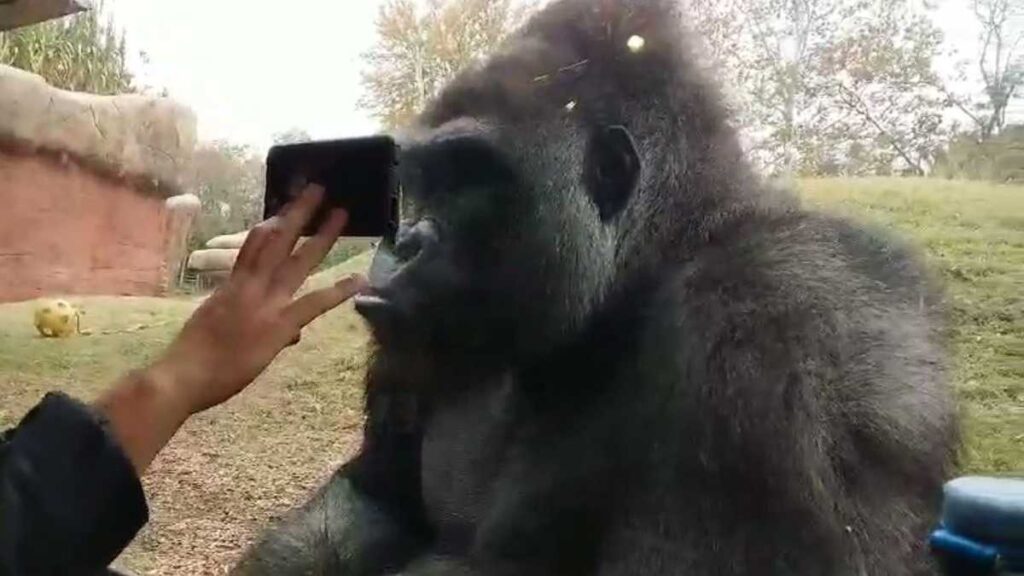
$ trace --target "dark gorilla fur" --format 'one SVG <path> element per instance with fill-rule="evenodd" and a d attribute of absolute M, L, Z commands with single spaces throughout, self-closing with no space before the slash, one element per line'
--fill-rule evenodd
<path fill-rule="evenodd" d="M 452 82 L 404 136 L 402 178 L 415 212 L 392 251 L 382 247 L 370 276 L 378 292 L 357 302 L 380 344 L 368 371 L 366 436 L 360 454 L 341 468 L 318 494 L 250 549 L 237 570 L 244 574 L 468 574 L 905 575 L 931 572 L 924 541 L 954 456 L 958 429 L 947 381 L 940 296 L 913 251 L 844 220 L 805 211 L 788 193 L 771 190 L 748 167 L 717 91 L 706 81 L 687 47 L 676 6 L 660 0 L 561 0 L 545 8 L 496 57 Z M 647 41 L 638 54 L 626 48 L 633 34 Z"/>

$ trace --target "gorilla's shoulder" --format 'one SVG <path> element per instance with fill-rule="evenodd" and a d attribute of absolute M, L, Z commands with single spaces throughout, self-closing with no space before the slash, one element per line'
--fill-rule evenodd
<path fill-rule="evenodd" d="M 688 306 L 704 298 L 714 299 L 717 305 L 730 302 L 740 306 L 750 305 L 761 311 L 777 308 L 793 311 L 802 309 L 812 314 L 855 313 L 858 301 L 871 301 L 877 306 L 917 305 L 923 300 L 934 302 L 942 289 L 925 264 L 920 252 L 898 236 L 879 227 L 838 215 L 816 211 L 794 202 L 744 210 L 733 219 L 735 224 L 725 224 L 710 234 L 707 243 L 695 252 L 672 274 L 669 289 L 672 296 Z"/>

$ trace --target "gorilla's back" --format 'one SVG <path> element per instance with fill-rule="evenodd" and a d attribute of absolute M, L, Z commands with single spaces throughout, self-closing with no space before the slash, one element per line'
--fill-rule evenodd
<path fill-rule="evenodd" d="M 647 306 L 648 324 L 637 347 L 634 382 L 651 382 L 662 410 L 635 415 L 635 440 L 658 433 L 635 466 L 650 471 L 652 485 L 634 494 L 631 514 L 661 517 L 660 524 L 677 538 L 746 553 L 745 566 L 773 566 L 765 574 L 934 574 L 925 546 L 926 535 L 939 507 L 942 481 L 952 473 L 959 439 L 957 413 L 948 374 L 945 308 L 940 287 L 915 250 L 889 235 L 843 219 L 785 206 L 776 209 L 761 206 L 712 231 L 706 246 L 673 265 L 678 269 Z M 699 573 L 718 573 L 698 555 L 672 560 Z M 658 429 L 652 421 L 675 422 L 675 427 Z"/>

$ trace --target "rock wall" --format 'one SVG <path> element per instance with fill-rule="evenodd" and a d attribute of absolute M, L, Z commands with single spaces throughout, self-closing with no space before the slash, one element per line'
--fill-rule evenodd
<path fill-rule="evenodd" d="M 166 199 L 150 194 L 141 194 L 129 184 L 100 175 L 72 160 L 42 155 L 13 153 L 0 150 L 0 188 L 3 202 L 0 206 L 0 301 L 16 301 L 52 295 L 90 294 L 133 295 L 160 295 L 165 293 L 172 282 L 184 253 L 184 239 L 191 224 L 191 213 L 187 210 L 173 210 Z"/>
<path fill-rule="evenodd" d="M 167 265 L 168 271 L 167 278 L 169 287 L 180 281 L 184 273 L 189 253 L 188 248 L 189 235 L 195 222 L 201 212 L 201 201 L 197 196 L 190 194 L 185 194 L 168 198 L 165 204 L 167 219 Z"/>
<path fill-rule="evenodd" d="M 195 144 L 195 119 L 192 112 L 167 99 L 136 96 L 103 97 L 66 92 L 49 87 L 37 76 L 0 65 L 0 303 L 46 296 L 79 294 L 160 295 L 168 290 L 185 258 L 186 239 L 199 206 L 196 198 L 183 195 L 180 176 L 188 167 Z"/>
<path fill-rule="evenodd" d="M 51 88 L 40 76 L 0 64 L 0 142 L 26 150 L 67 154 L 95 170 L 116 178 L 134 180 L 137 188 L 166 197 L 181 193 L 182 177 L 191 163 L 196 141 L 196 119 L 192 111 L 171 99 L 133 94 L 114 96 L 99 96 Z"/>

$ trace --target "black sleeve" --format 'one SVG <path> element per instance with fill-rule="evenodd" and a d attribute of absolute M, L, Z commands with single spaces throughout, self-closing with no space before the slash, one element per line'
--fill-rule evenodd
<path fill-rule="evenodd" d="M 97 415 L 84 405 L 60 394 L 49 394 L 24 419 L 19 426 L 0 437 L 0 576 L 98 574 L 118 556 L 148 519 L 148 512 L 141 484 L 129 461 Z"/>

